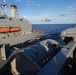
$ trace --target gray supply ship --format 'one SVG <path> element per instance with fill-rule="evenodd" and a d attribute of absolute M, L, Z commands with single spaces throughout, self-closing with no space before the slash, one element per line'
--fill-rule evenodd
<path fill-rule="evenodd" d="M 11 45 L 9 46 L 15 45 L 21 43 L 23 43 L 30 40 L 34 40 L 35 38 L 40 37 L 40 35 L 44 32 L 40 31 L 32 31 L 32 25 L 24 18 L 19 19 L 18 11 L 16 6 L 15 5 L 11 5 L 10 8 L 10 14 L 11 12 L 10 17 L 11 18 L 7 17 L 7 16 L 4 12 L 5 7 L 7 7 L 7 3 L 4 1 L 5 2 L 1 3 L 0 4 L 2 11 L 0 14 L 0 44 L 10 43 L 9 44 Z"/>

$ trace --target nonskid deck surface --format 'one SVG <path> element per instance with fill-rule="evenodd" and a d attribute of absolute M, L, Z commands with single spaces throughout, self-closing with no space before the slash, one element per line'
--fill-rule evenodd
<path fill-rule="evenodd" d="M 9 44 L 11 45 L 9 46 L 16 45 L 17 44 L 26 42 L 30 40 L 33 40 L 41 35 L 42 34 L 37 32 L 33 32 L 31 33 L 22 35 L 12 36 L 8 37 L 4 39 L 0 39 L 0 44 L 10 43 Z"/>

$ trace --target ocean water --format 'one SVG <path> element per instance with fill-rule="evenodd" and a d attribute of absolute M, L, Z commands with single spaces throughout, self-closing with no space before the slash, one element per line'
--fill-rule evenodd
<path fill-rule="evenodd" d="M 68 28 L 72 27 L 76 27 L 76 24 L 33 24 L 32 27 L 33 30 L 42 30 L 46 33 L 54 33 L 57 32 L 55 33 L 60 32 Z"/>
<path fill-rule="evenodd" d="M 68 28 L 71 28 L 76 27 L 76 24 L 33 24 L 32 27 L 33 30 L 43 30 L 45 34 L 49 34 L 47 35 L 42 39 L 53 39 L 57 41 L 58 43 L 63 44 L 65 43 L 61 40 L 60 33 L 64 30 Z"/>

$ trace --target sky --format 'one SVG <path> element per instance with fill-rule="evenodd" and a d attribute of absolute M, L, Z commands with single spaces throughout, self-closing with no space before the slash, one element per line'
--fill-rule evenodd
<path fill-rule="evenodd" d="M 5 11 L 8 15 L 9 16 L 10 12 L 9 8 L 10 10 L 10 5 L 14 4 L 15 5 L 17 6 L 19 14 L 20 19 L 21 18 L 25 17 L 26 19 L 30 21 L 30 23 L 42 23 L 41 20 L 43 20 L 48 19 L 52 21 L 48 22 L 42 22 L 45 23 L 58 24 L 75 23 L 76 25 L 76 0 L 6 0 L 8 4 L 8 9 L 7 7 Z M 3 0 L 0 0 L 0 2 L 3 2 Z"/>

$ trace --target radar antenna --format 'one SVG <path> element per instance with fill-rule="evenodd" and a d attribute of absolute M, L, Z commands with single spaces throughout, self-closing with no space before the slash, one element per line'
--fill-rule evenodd
<path fill-rule="evenodd" d="M 0 3 L 0 4 L 2 11 L 2 16 L 4 16 L 4 7 L 8 6 L 7 5 L 6 0 L 3 1 L 5 2 Z"/>

